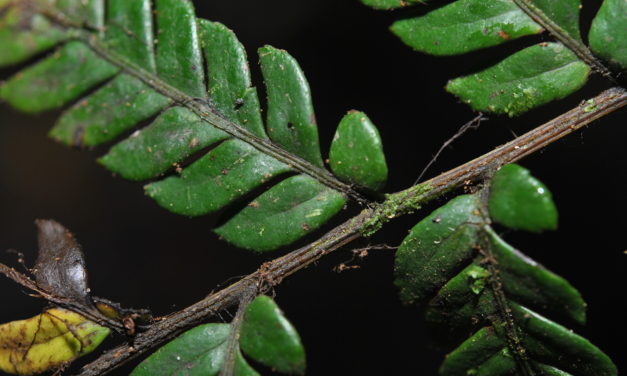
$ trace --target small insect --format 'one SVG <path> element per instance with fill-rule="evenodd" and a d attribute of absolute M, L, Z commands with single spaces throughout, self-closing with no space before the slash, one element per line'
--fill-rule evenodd
<path fill-rule="evenodd" d="M 244 104 L 245 103 L 243 99 L 241 98 L 237 98 L 234 103 L 233 109 L 236 111 L 240 109 Z"/>

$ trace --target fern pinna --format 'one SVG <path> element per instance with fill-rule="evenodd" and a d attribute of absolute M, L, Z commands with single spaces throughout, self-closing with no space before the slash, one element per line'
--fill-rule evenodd
<path fill-rule="evenodd" d="M 162 179 L 146 185 L 146 193 L 169 211 L 190 216 L 212 213 L 243 199 L 249 204 L 215 230 L 219 235 L 238 246 L 260 251 L 271 250 L 293 242 L 323 224 L 344 206 L 348 197 L 365 200 L 353 185 L 364 187 L 363 191 L 380 189 L 386 181 L 387 169 L 378 132 L 364 113 L 350 112 L 339 125 L 328 160 L 337 177 L 324 168 L 319 146 L 316 122 L 307 81 L 295 60 L 284 51 L 269 46 L 259 49 L 260 62 L 267 89 L 268 105 L 265 128 L 256 89 L 252 87 L 245 51 L 231 31 L 221 24 L 195 18 L 192 3 L 185 1 L 157 1 L 155 5 L 157 35 L 153 35 L 151 1 L 119 1 L 106 2 L 108 20 L 104 20 L 103 1 L 72 1 L 52 7 L 44 1 L 9 2 L 6 7 L 2 63 L 14 63 L 62 43 L 53 54 L 19 73 L 2 86 L 0 96 L 18 109 L 29 112 L 43 111 L 76 101 L 60 118 L 51 132 L 52 137 L 67 144 L 82 147 L 97 145 L 114 139 L 144 120 L 152 122 L 111 148 L 99 161 L 116 174 L 132 180 Z M 202 156 L 187 166 L 184 161 L 203 152 Z M 33 28 L 26 33 L 18 27 L 26 22 Z M 272 188 L 260 194 L 256 189 L 264 185 Z M 97 89 L 82 99 L 76 99 L 90 89 Z M 30 39 L 27 44 L 15 35 Z"/>
<path fill-rule="evenodd" d="M 617 375 L 616 368 L 608 357 L 588 341 L 543 316 L 548 315 L 579 324 L 585 323 L 585 304 L 581 296 L 567 281 L 547 270 L 505 242 L 490 225 L 492 221 L 512 228 L 536 231 L 556 228 L 557 213 L 547 188 L 519 165 L 506 165 L 498 171 L 488 186 L 474 194 L 458 196 L 419 222 L 403 242 L 396 255 L 396 283 L 400 289 L 401 299 L 408 303 L 423 303 L 426 308 L 426 319 L 449 329 L 449 336 L 470 330 L 473 334 L 447 356 L 440 370 L 440 375 Z"/>
<path fill-rule="evenodd" d="M 555 120 L 474 161 L 404 191 L 383 197 L 379 193 L 387 179 L 387 167 L 378 131 L 365 114 L 351 110 L 338 125 L 325 169 L 308 84 L 296 61 L 286 52 L 267 45 L 258 51 L 268 101 L 264 122 L 256 88 L 252 87 L 246 53 L 231 31 L 221 24 L 195 18 L 192 2 L 184 0 L 86 0 L 0 0 L 0 65 L 17 64 L 57 48 L 0 85 L 0 98 L 22 111 L 33 113 L 68 106 L 49 135 L 58 141 L 76 147 L 91 147 L 123 138 L 98 160 L 109 170 L 130 180 L 149 181 L 145 192 L 167 210 L 190 217 L 231 209 L 215 232 L 237 246 L 258 251 L 270 251 L 292 243 L 324 224 L 351 200 L 363 205 L 362 213 L 310 245 L 263 265 L 258 271 L 186 309 L 151 322 L 150 316 L 89 295 L 73 296 L 72 289 L 86 287 L 86 272 L 81 252 L 75 252 L 80 268 L 61 262 L 65 256 L 50 259 L 31 270 L 36 281 L 0 263 L 0 272 L 47 299 L 55 306 L 32 318 L 0 325 L 0 370 L 16 374 L 31 374 L 62 367 L 95 349 L 111 330 L 128 337 L 128 343 L 106 353 L 82 374 L 102 374 L 193 327 L 137 365 L 132 375 L 172 374 L 259 375 L 251 360 L 281 373 L 302 374 L 305 370 L 305 352 L 297 332 L 270 297 L 263 295 L 282 279 L 353 239 L 372 235 L 391 219 L 418 210 L 422 204 L 463 185 L 473 192 L 455 198 L 416 225 L 396 253 L 396 282 L 404 302 L 423 304 L 428 321 L 444 326 L 447 334 L 463 342 L 443 360 L 441 375 L 617 375 L 613 361 L 588 341 L 551 320 L 585 323 L 585 302 L 567 281 L 540 266 L 506 243 L 491 223 L 535 232 L 556 228 L 558 215 L 547 188 L 519 166 L 508 164 L 626 103 L 624 89 L 611 90 Z M 578 23 L 579 1 L 511 0 L 458 0 L 423 15 L 395 22 L 393 31 L 416 50 L 438 55 L 456 55 L 547 31 L 555 40 L 523 49 L 483 72 L 452 80 L 446 88 L 476 110 L 514 116 L 572 93 L 584 84 L 593 70 L 616 82 L 614 72 L 626 69 L 626 33 L 610 33 L 625 24 L 627 3 L 620 0 L 605 0 L 591 27 L 589 49 L 582 41 Z M 239 307 L 230 323 L 197 324 L 231 306 Z M 421 1 L 361 0 L 382 10 L 414 5 Z M 39 276 L 46 269 L 59 278 L 81 272 L 64 289 Z M 50 250 L 40 245 L 40 256 Z"/>
<path fill-rule="evenodd" d="M 624 0 L 605 0 L 594 20 L 589 34 L 590 48 L 585 45 L 580 32 L 579 17 L 581 0 L 497 0 L 488 2 L 479 0 L 458 0 L 420 16 L 410 16 L 394 23 L 390 29 L 406 44 L 418 51 L 435 55 L 457 55 L 506 43 L 527 36 L 546 33 L 556 40 L 541 43 L 522 49 L 494 65 L 478 73 L 454 79 L 445 88 L 476 110 L 515 116 L 556 99 L 562 98 L 576 91 L 585 84 L 591 70 L 612 79 L 612 73 L 593 52 L 616 68 L 618 72 L 627 68 L 627 56 L 625 52 L 626 35 L 619 24 L 624 23 L 626 6 Z M 365 4 L 381 9 L 395 9 L 414 5 L 423 1 L 369 0 L 360 0 Z"/>

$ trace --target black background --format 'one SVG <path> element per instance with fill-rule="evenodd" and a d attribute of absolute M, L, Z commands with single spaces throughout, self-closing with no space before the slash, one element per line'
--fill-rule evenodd
<path fill-rule="evenodd" d="M 277 257 L 298 245 L 261 256 L 237 249 L 217 240 L 210 230 L 216 218 L 204 217 L 190 219 L 169 213 L 143 195 L 141 185 L 114 177 L 94 162 L 110 145 L 87 151 L 71 150 L 46 138 L 46 133 L 60 112 L 26 116 L 0 104 L 0 250 L 15 248 L 25 253 L 31 266 L 36 256 L 35 218 L 55 218 L 73 231 L 84 246 L 93 293 L 135 307 L 149 307 L 157 314 L 166 314 L 199 300 L 229 278 L 253 272 L 264 261 Z M 486 67 L 520 48 L 547 39 L 541 35 L 459 57 L 430 57 L 411 51 L 386 30 L 393 20 L 416 11 L 388 12 L 373 11 L 352 0 L 251 0 L 196 2 L 199 16 L 224 23 L 235 31 L 248 51 L 256 85 L 262 87 L 255 50 L 267 43 L 287 50 L 299 61 L 311 85 L 319 125 L 322 150 L 325 157 L 338 120 L 350 109 L 364 110 L 379 127 L 390 168 L 389 193 L 410 186 L 441 144 L 475 114 L 442 89 L 448 79 Z M 624 364 L 625 272 L 625 176 L 627 118 L 624 111 L 612 115 L 522 161 L 524 165 L 551 188 L 560 213 L 560 230 L 544 234 L 507 233 L 507 241 L 575 284 L 589 304 L 588 327 L 567 324 L 606 351 L 621 368 Z M 397 298 L 392 275 L 393 254 L 389 251 L 372 252 L 359 269 L 338 274 L 331 269 L 350 257 L 350 247 L 287 279 L 275 290 L 276 299 L 300 333 L 307 348 L 309 375 L 396 374 L 435 374 L 445 350 L 434 345 L 433 333 L 425 326 L 419 308 L 402 306 Z M 514 119 L 494 116 L 450 146 L 427 174 L 427 178 L 480 155 L 567 110 L 610 85 L 594 74 L 584 89 L 566 99 Z M 30 298 L 8 278 L 0 278 L 1 322 L 29 317 L 39 312 L 43 302 Z M 445 201 L 440 201 L 413 215 L 390 222 L 371 242 L 398 245 L 412 224 Z M 582 24 L 586 30 L 599 2 L 584 1 Z M 0 252 L 1 262 L 15 264 L 13 256 Z M 341 212 L 335 224 L 355 211 Z M 14 70 L 3 70 L 0 78 L 7 78 Z"/>

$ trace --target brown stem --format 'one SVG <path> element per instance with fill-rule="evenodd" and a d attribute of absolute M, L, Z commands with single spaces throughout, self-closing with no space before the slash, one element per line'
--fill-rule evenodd
<path fill-rule="evenodd" d="M 556 118 L 478 158 L 418 185 L 388 196 L 384 202 L 364 210 L 358 215 L 332 230 L 313 243 L 264 264 L 255 272 L 229 286 L 182 310 L 160 319 L 144 332 L 137 335 L 132 347 L 128 344 L 123 344 L 105 353 L 97 359 L 83 367 L 79 375 L 84 376 L 106 374 L 132 359 L 152 349 L 173 338 L 183 331 L 203 322 L 221 310 L 237 304 L 250 289 L 255 288 L 262 292 L 281 283 L 283 279 L 308 266 L 328 254 L 348 243 L 363 236 L 368 236 L 379 230 L 387 222 L 393 218 L 415 211 L 423 204 L 461 186 L 482 180 L 491 172 L 508 163 L 514 162 L 579 129 L 589 123 L 618 109 L 627 104 L 627 92 L 621 88 L 612 88 Z"/>
<path fill-rule="evenodd" d="M 514 320 L 508 300 L 505 294 L 497 260 L 494 254 L 490 237 L 491 230 L 489 225 L 485 225 L 481 232 L 481 241 L 480 252 L 482 253 L 490 275 L 489 281 L 495 301 L 496 310 L 498 313 L 497 320 L 492 319 L 493 324 L 499 321 L 503 325 L 505 337 L 510 352 L 516 363 L 521 376 L 534 376 L 535 372 L 533 370 L 521 338 L 518 333 L 518 328 Z M 483 210 L 488 211 L 484 201 L 484 206 Z"/>
<path fill-rule="evenodd" d="M 239 351 L 239 343 L 240 331 L 246 309 L 257 293 L 256 289 L 251 291 L 240 300 L 239 306 L 235 316 L 231 322 L 231 332 L 229 336 L 227 349 L 223 366 L 220 372 L 219 376 L 235 376 L 235 370 L 237 355 Z"/>

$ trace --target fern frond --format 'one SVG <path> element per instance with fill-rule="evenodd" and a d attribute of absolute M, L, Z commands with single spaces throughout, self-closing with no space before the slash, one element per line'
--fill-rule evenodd
<path fill-rule="evenodd" d="M 580 0 L 551 1 L 547 0 L 496 0 L 492 1 L 472 0 L 458 0 L 421 16 L 409 17 L 395 22 L 390 28 L 403 42 L 418 51 L 435 55 L 456 55 L 503 44 L 516 39 L 546 32 L 555 38 L 556 42 L 542 43 L 520 50 L 495 65 L 475 74 L 450 80 L 446 89 L 476 110 L 516 116 L 554 100 L 563 98 L 575 92 L 585 84 L 592 69 L 611 79 L 611 73 L 592 53 L 582 41 L 579 24 Z M 624 56 L 627 44 L 619 25 L 627 21 L 624 2 L 606 0 L 593 25 L 590 36 L 593 50 L 614 63 L 622 61 L 622 69 L 625 69 Z M 390 8 L 392 3 L 361 0 L 367 5 L 383 8 Z M 610 7 L 617 11 L 609 12 Z"/>
<path fill-rule="evenodd" d="M 447 356 L 440 369 L 440 375 L 540 375 L 617 375 L 617 370 L 611 360 L 589 341 L 547 318 L 551 317 L 581 324 L 585 323 L 585 303 L 577 290 L 561 277 L 549 271 L 506 243 L 491 227 L 490 218 L 506 224 L 508 216 L 517 216 L 522 221 L 536 220 L 529 226 L 534 230 L 554 228 L 556 219 L 553 203 L 547 190 L 525 170 L 517 166 L 507 165 L 495 175 L 494 182 L 500 186 L 488 195 L 487 189 L 472 195 L 458 196 L 417 224 L 403 242 L 396 255 L 396 283 L 400 290 L 401 299 L 407 303 L 422 303 L 426 308 L 427 320 L 440 325 L 457 335 L 470 331 L 474 334 Z M 511 204 L 505 218 L 499 208 L 503 206 L 505 200 Z M 506 190 L 507 186 L 517 187 L 513 192 Z M 539 223 L 535 217 L 545 217 Z"/>
<path fill-rule="evenodd" d="M 153 36 L 153 11 L 151 1 L 102 0 L 51 2 L 43 0 L 17 0 L 0 3 L 0 38 L 5 44 L 0 54 L 0 65 L 15 64 L 58 45 L 57 51 L 17 73 L 0 87 L 0 97 L 22 111 L 37 112 L 74 104 L 62 114 L 50 135 L 69 146 L 90 147 L 113 141 L 144 122 L 151 122 L 114 146 L 98 161 L 114 173 L 131 180 L 155 180 L 145 187 L 146 193 L 166 209 L 182 215 L 197 216 L 216 212 L 236 203 L 248 204 L 216 230 L 219 235 L 239 246 L 260 251 L 272 250 L 295 241 L 324 224 L 343 207 L 349 197 L 366 203 L 363 193 L 382 188 L 388 175 L 378 131 L 363 113 L 351 112 L 342 121 L 335 137 L 329 162 L 337 177 L 324 168 L 309 86 L 298 64 L 287 52 L 268 46 L 258 50 L 268 98 L 267 118 L 264 126 L 256 90 L 252 85 L 245 51 L 231 30 L 220 24 L 196 18 L 191 1 L 157 0 L 154 11 L 157 32 Z"/>

